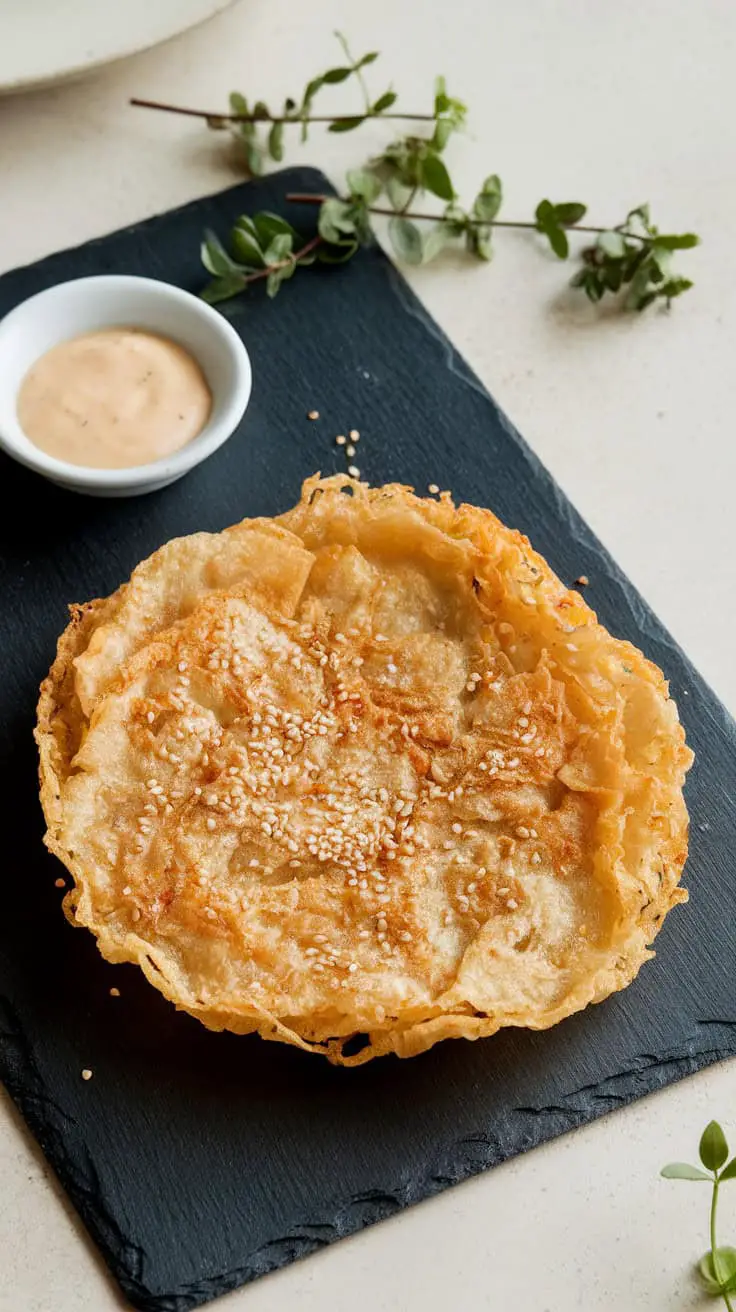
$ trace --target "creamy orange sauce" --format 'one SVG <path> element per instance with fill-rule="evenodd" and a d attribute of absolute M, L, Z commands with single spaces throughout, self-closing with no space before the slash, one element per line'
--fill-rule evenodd
<path fill-rule="evenodd" d="M 38 359 L 23 379 L 17 398 L 17 415 L 22 429 L 31 442 L 50 455 L 73 464 L 106 469 L 116 469 L 149 464 L 183 447 L 203 429 L 211 413 L 212 395 L 199 365 L 181 346 L 168 339 L 145 331 L 127 328 L 110 328 L 86 334 L 58 344 Z"/>

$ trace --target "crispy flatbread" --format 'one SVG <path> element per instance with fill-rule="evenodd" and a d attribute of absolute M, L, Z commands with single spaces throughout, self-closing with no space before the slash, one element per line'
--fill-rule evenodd
<path fill-rule="evenodd" d="M 545 1028 L 632 981 L 669 909 L 687 896 L 678 885 L 687 852 L 687 817 L 681 790 L 691 757 L 662 673 L 635 648 L 610 636 L 578 594 L 568 591 L 527 541 L 485 509 L 420 498 L 398 484 L 372 490 L 350 479 L 313 477 L 295 508 L 276 520 L 246 521 L 228 530 L 171 541 L 141 565 L 113 597 L 75 608 L 41 695 L 37 732 L 48 845 L 74 876 L 64 907 L 72 920 L 92 930 L 106 959 L 137 962 L 162 994 L 210 1027 L 287 1041 L 347 1066 L 384 1053 L 412 1056 L 446 1037 L 478 1038 L 509 1025 Z"/>

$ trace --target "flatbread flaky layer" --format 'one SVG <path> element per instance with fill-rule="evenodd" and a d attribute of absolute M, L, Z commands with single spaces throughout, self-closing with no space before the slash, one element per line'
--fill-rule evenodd
<path fill-rule="evenodd" d="M 106 959 L 136 962 L 164 995 L 209 1026 L 286 1041 L 349 1065 L 389 1052 L 411 1057 L 447 1037 L 481 1038 L 509 1025 L 545 1028 L 632 982 L 668 910 L 687 896 L 678 885 L 687 853 L 687 816 L 681 791 L 691 757 L 663 676 L 636 648 L 609 635 L 579 595 L 567 590 L 525 538 L 484 509 L 420 498 L 398 484 L 372 489 L 348 479 L 313 477 L 289 513 L 167 543 L 110 598 L 75 608 L 40 696 L 37 736 L 48 845 L 74 876 L 64 907 L 72 920 L 92 930 Z"/>

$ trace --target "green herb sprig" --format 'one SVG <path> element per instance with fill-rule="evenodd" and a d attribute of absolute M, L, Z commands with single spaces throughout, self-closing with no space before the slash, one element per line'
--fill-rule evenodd
<path fill-rule="evenodd" d="M 717 1121 L 711 1121 L 703 1132 L 699 1146 L 699 1156 L 704 1170 L 683 1162 L 677 1162 L 666 1165 L 660 1173 L 666 1178 L 710 1183 L 712 1187 L 710 1213 L 710 1247 L 697 1264 L 697 1273 L 704 1290 L 712 1296 L 721 1298 L 729 1312 L 734 1312 L 734 1303 L 730 1296 L 736 1293 L 736 1247 L 719 1247 L 717 1243 L 716 1228 L 719 1193 L 721 1185 L 730 1180 L 736 1179 L 736 1155 L 729 1160 L 729 1148 L 723 1130 Z"/>
<path fill-rule="evenodd" d="M 371 51 L 358 58 L 353 57 L 343 33 L 335 32 L 345 58 L 345 63 L 331 68 L 309 80 L 299 98 L 286 97 L 281 112 L 274 113 L 264 101 L 256 100 L 252 105 L 241 92 L 231 92 L 229 99 L 230 112 L 226 114 L 135 97 L 129 103 L 134 106 L 203 119 L 211 130 L 231 132 L 241 150 L 246 169 L 251 176 L 262 175 L 268 156 L 277 163 L 283 160 L 285 129 L 290 126 L 299 126 L 301 142 L 307 141 L 310 123 L 326 124 L 328 132 L 339 133 L 354 130 L 370 119 L 380 118 L 435 122 L 435 114 L 390 112 L 397 101 L 397 93 L 390 87 L 374 99 L 369 92 L 363 70 L 379 58 L 379 52 Z M 356 79 L 365 106 L 361 111 L 348 114 L 313 114 L 314 100 L 324 87 L 348 82 L 352 78 Z"/>
<path fill-rule="evenodd" d="M 379 58 L 375 50 L 355 59 L 343 35 L 337 32 L 345 62 L 310 80 L 299 99 L 285 99 L 282 113 L 274 115 L 262 100 L 252 104 L 237 91 L 230 96 L 231 114 L 219 114 L 137 99 L 131 103 L 205 118 L 210 127 L 234 132 L 250 174 L 262 173 L 267 155 L 277 162 L 283 159 L 285 127 L 298 124 L 304 141 L 310 123 L 325 122 L 332 133 L 350 131 L 375 118 L 417 120 L 427 124 L 424 135 L 412 132 L 390 143 L 382 153 L 347 173 L 344 195 L 290 194 L 285 200 L 318 207 L 316 235 L 304 236 L 278 215 L 267 213 L 239 217 L 225 245 L 215 234 L 206 234 L 201 259 L 213 277 L 202 293 L 212 304 L 237 295 L 253 283 L 264 279 L 268 294 L 273 297 L 298 267 L 346 261 L 373 239 L 372 217 L 388 217 L 388 238 L 400 260 L 416 265 L 436 259 L 447 247 L 463 247 L 471 258 L 492 260 L 494 235 L 498 229 L 527 229 L 540 234 L 559 260 L 570 258 L 570 233 L 592 235 L 595 240 L 576 248 L 579 265 L 570 282 L 594 303 L 613 295 L 624 308 L 641 311 L 656 302 L 670 303 L 694 284 L 671 269 L 674 252 L 694 248 L 700 241 L 696 233 L 663 233 L 652 223 L 648 204 L 636 205 L 616 227 L 583 224 L 588 208 L 583 202 L 541 200 L 529 220 L 499 218 L 503 202 L 503 183 L 496 173 L 487 176 L 469 207 L 461 205 L 444 156 L 453 135 L 465 127 L 467 107 L 448 93 L 444 78 L 436 78 L 432 113 L 391 112 L 398 95 L 390 88 L 374 99 L 367 85 L 364 70 Z M 314 115 L 313 104 L 324 85 L 356 81 L 363 100 L 362 111 L 338 115 Z M 444 203 L 436 214 L 421 208 L 424 198 Z"/>

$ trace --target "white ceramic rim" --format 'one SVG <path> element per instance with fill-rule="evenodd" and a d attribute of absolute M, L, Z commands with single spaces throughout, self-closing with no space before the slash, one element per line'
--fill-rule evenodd
<path fill-rule="evenodd" d="M 108 7 L 99 1 L 95 4 L 90 0 L 87 14 L 69 16 L 69 21 L 78 21 L 83 34 L 79 42 L 79 55 L 68 56 L 58 64 L 52 55 L 46 68 L 37 61 L 30 69 L 9 77 L 6 70 L 0 69 L 0 97 L 14 95 L 46 88 L 80 77 L 148 50 L 205 23 L 231 6 L 235 0 L 203 0 L 182 14 L 172 15 L 162 23 L 157 21 L 153 26 L 140 24 L 140 14 L 129 23 L 125 36 L 109 42 L 105 40 L 103 19 L 102 38 L 97 31 L 92 42 L 94 49 L 90 54 L 89 15 L 103 16 Z"/>
<path fill-rule="evenodd" d="M 196 313 L 237 363 L 243 382 L 224 403 L 217 423 L 208 422 L 200 433 L 177 451 L 154 462 L 118 469 L 104 469 L 62 461 L 33 446 L 25 436 L 17 420 L 18 429 L 31 449 L 16 443 L 13 437 L 0 430 L 0 449 L 21 464 L 57 482 L 78 487 L 124 489 L 135 490 L 163 480 L 171 481 L 187 472 L 212 454 L 231 436 L 246 410 L 252 389 L 252 368 L 247 348 L 231 324 L 218 312 L 198 297 L 174 285 L 159 280 L 131 275 L 110 274 L 71 279 L 43 290 L 21 302 L 0 321 L 0 368 L 2 364 L 2 338 L 13 330 L 13 319 L 27 313 L 29 308 L 65 292 L 70 286 L 105 285 L 113 292 L 116 286 L 136 284 L 165 299 L 185 306 L 187 311 Z M 145 330 L 147 325 L 142 322 L 136 326 Z M 114 314 L 110 322 L 112 327 L 116 322 Z"/>

